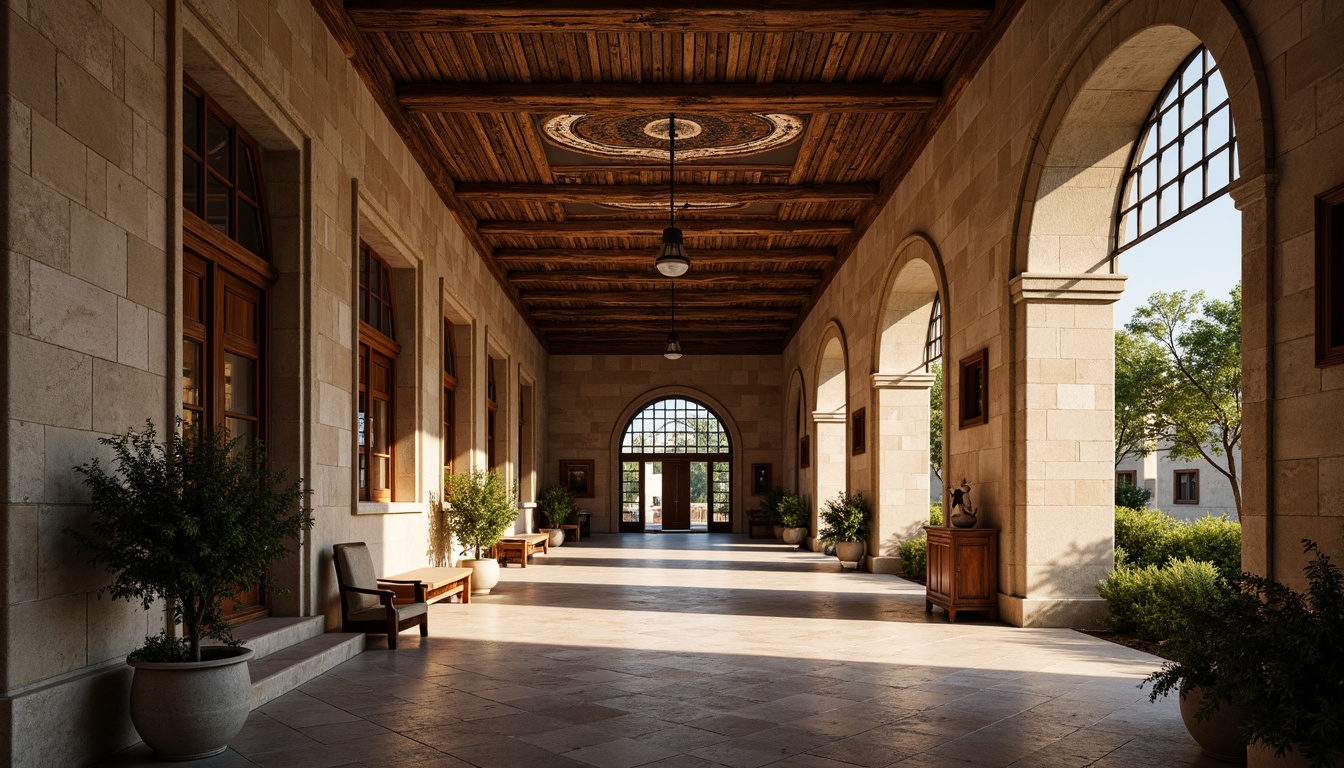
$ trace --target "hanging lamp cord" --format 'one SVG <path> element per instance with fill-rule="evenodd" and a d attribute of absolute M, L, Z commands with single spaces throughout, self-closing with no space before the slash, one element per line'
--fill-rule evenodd
<path fill-rule="evenodd" d="M 675 279 L 671 279 L 671 328 L 672 332 L 675 332 Z"/>
<path fill-rule="evenodd" d="M 669 203 L 671 226 L 675 228 L 675 140 L 676 136 L 675 119 L 675 114 L 670 112 L 669 119 L 669 134 L 670 148 L 669 155 L 670 177 L 670 194 Z"/>

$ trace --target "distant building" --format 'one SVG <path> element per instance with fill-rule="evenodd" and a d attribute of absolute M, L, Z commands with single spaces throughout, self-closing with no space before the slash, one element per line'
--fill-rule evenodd
<path fill-rule="evenodd" d="M 1144 457 L 1130 457 L 1116 466 L 1116 484 L 1137 485 L 1148 489 L 1151 494 L 1149 506 L 1159 508 L 1179 519 L 1193 519 L 1209 515 L 1225 515 L 1236 521 L 1238 516 L 1231 485 L 1225 475 L 1205 460 L 1191 461 L 1171 458 L 1167 449 L 1160 449 Z M 1237 464 L 1241 466 L 1240 450 L 1233 453 Z"/>

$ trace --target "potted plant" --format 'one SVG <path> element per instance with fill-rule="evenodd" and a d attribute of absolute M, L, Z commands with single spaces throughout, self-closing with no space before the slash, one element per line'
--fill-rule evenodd
<path fill-rule="evenodd" d="M 489 556 L 489 552 L 502 538 L 505 532 L 518 516 L 514 503 L 515 491 L 506 487 L 502 476 L 495 471 L 474 470 L 469 473 L 447 474 L 445 478 L 445 496 L 447 501 L 443 523 L 472 557 L 459 560 L 459 566 L 472 568 L 472 595 L 487 595 L 499 583 L 500 571 L 498 560 Z"/>
<path fill-rule="evenodd" d="M 1204 698 L 1195 718 L 1206 720 L 1230 705 L 1244 705 L 1245 720 L 1239 732 L 1247 743 L 1252 765 L 1274 765 L 1274 758 L 1295 757 L 1300 763 L 1321 768 L 1344 767 L 1344 725 L 1338 714 L 1344 711 L 1344 657 L 1339 651 L 1344 632 L 1344 575 L 1313 542 L 1303 539 L 1304 551 L 1313 557 L 1304 568 L 1308 588 L 1302 593 L 1263 577 L 1241 574 L 1225 598 L 1195 606 L 1168 645 L 1173 648 L 1172 660 L 1147 679 L 1155 683 L 1152 698 L 1180 689 L 1184 694 L 1198 687 Z"/>
<path fill-rule="evenodd" d="M 549 534 L 549 546 L 554 547 L 561 546 L 565 540 L 564 531 L 560 526 L 566 523 L 576 512 L 574 498 L 570 490 L 566 487 L 557 485 L 546 489 L 538 500 L 538 512 L 549 524 L 550 528 L 542 531 Z"/>
<path fill-rule="evenodd" d="M 223 427 L 212 430 L 188 428 L 168 445 L 158 442 L 152 422 L 142 431 L 99 440 L 114 450 L 114 470 L 106 471 L 99 459 L 75 468 L 91 491 L 92 520 L 89 534 L 66 529 L 80 551 L 111 574 L 113 581 L 98 592 L 141 603 L 146 610 L 162 599 L 174 626 L 184 625 L 184 639 L 161 633 L 127 657 L 134 670 L 129 713 L 138 732 L 159 757 L 178 760 L 199 758 L 222 752 L 244 723 L 251 708 L 251 685 L 246 661 L 254 654 L 234 639 L 223 612 L 223 601 L 262 582 L 273 562 L 285 556 L 314 522 L 299 483 L 286 484 L 284 473 L 270 471 L 260 443 L 230 438 Z M 217 639 L 222 645 L 201 645 L 205 638 Z"/>
<path fill-rule="evenodd" d="M 782 537 L 783 542 L 790 545 L 797 545 L 803 541 L 809 532 L 810 516 L 810 511 L 807 506 L 796 494 L 786 493 L 780 500 L 777 506 L 777 512 L 780 524 L 784 526 Z"/>
<path fill-rule="evenodd" d="M 821 515 L 822 528 L 820 534 L 822 541 L 835 544 L 835 553 L 842 565 L 847 562 L 853 562 L 857 571 L 865 553 L 871 515 L 871 504 L 860 491 L 853 494 L 842 492 L 826 503 Z"/>
<path fill-rule="evenodd" d="M 765 494 L 760 504 L 755 511 L 760 522 L 771 525 L 774 537 L 781 540 L 784 527 L 779 519 L 779 504 L 788 493 L 783 488 L 775 487 Z"/>

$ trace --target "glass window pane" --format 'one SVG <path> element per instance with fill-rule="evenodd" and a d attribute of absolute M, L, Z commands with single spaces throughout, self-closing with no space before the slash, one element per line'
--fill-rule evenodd
<path fill-rule="evenodd" d="M 260 200 L 256 187 L 254 172 L 255 159 L 251 147 L 240 140 L 239 145 L 240 156 L 239 161 L 239 176 L 237 185 L 240 192 L 255 201 Z"/>
<path fill-rule="evenodd" d="M 1176 178 L 1180 168 L 1179 145 L 1177 144 L 1169 147 L 1163 151 L 1159 163 L 1159 184 L 1164 185 Z"/>
<path fill-rule="evenodd" d="M 217 116 L 212 113 L 207 117 L 207 163 L 209 167 L 231 182 L 233 181 L 233 162 L 232 133 L 228 125 Z"/>
<path fill-rule="evenodd" d="M 202 215 L 201 204 L 202 200 L 201 189 L 201 163 L 183 154 L 183 208 L 199 216 Z"/>
<path fill-rule="evenodd" d="M 229 352 L 225 352 L 224 365 L 225 410 L 228 412 L 253 416 L 257 415 L 256 364 L 254 360 Z"/>
<path fill-rule="evenodd" d="M 369 487 L 376 490 L 385 490 L 390 489 L 391 485 L 390 479 L 391 473 L 391 462 L 389 457 L 374 455 L 370 462 L 370 468 Z"/>
<path fill-rule="evenodd" d="M 1210 194 L 1220 191 L 1230 182 L 1229 169 L 1230 152 L 1226 149 L 1214 155 L 1211 159 L 1207 169 L 1208 187 Z"/>
<path fill-rule="evenodd" d="M 189 405 L 201 405 L 203 398 L 203 350 L 200 342 L 186 339 L 183 345 L 183 369 L 182 373 L 183 393 L 183 403 Z"/>
<path fill-rule="evenodd" d="M 391 436 L 390 431 L 391 424 L 390 401 L 378 398 L 374 398 L 373 420 L 371 425 L 372 451 L 376 454 L 386 454 L 390 453 Z"/>
<path fill-rule="evenodd" d="M 369 425 L 367 413 L 367 402 L 368 396 L 366 392 L 360 392 L 358 399 L 359 400 L 357 429 L 358 433 L 358 444 L 362 452 L 367 445 L 367 438 Z"/>
<path fill-rule="evenodd" d="M 1183 209 L 1187 209 L 1204 198 L 1203 188 L 1204 174 L 1204 166 L 1196 166 L 1182 179 Z"/>
<path fill-rule="evenodd" d="M 235 438 L 239 440 L 234 450 L 240 450 L 256 438 L 255 428 L 255 424 L 252 420 L 229 417 L 225 419 L 225 425 L 231 438 Z"/>
<path fill-rule="evenodd" d="M 201 146 L 200 125 L 201 99 L 190 91 L 183 89 L 183 145 L 202 155 Z"/>
<path fill-rule="evenodd" d="M 232 195 L 231 190 L 215 177 L 207 174 L 207 193 L 205 217 L 208 223 L 227 236 L 232 237 L 231 225 L 231 203 Z"/>
<path fill-rule="evenodd" d="M 256 255 L 266 258 L 261 221 L 261 213 L 258 208 L 240 199 L 239 204 L 239 215 L 238 240 L 239 244 Z"/>

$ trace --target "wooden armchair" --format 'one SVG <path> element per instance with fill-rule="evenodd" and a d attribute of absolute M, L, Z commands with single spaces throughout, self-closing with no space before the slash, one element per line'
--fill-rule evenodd
<path fill-rule="evenodd" d="M 342 631 L 387 634 L 389 649 L 396 649 L 398 632 L 419 624 L 421 637 L 427 636 L 427 607 L 424 584 L 420 581 L 384 580 L 375 579 L 371 555 L 365 542 L 334 544 L 334 558 L 341 603 Z M 415 602 L 399 605 L 394 604 L 394 592 L 389 589 L 379 589 L 379 582 L 414 585 Z"/>

